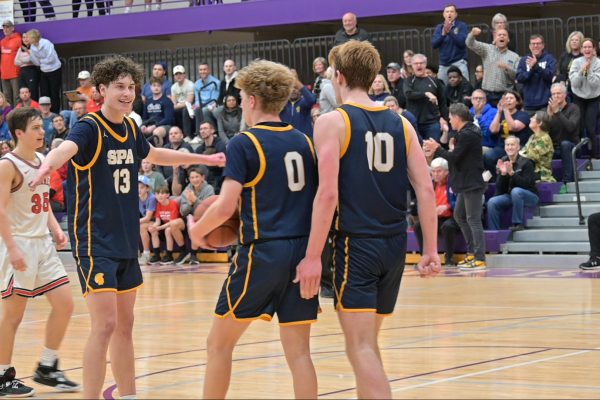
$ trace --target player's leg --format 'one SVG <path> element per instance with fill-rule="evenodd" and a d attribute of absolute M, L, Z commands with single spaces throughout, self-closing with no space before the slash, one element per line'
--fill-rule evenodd
<path fill-rule="evenodd" d="M 287 362 L 293 377 L 295 397 L 298 399 L 317 398 L 317 378 L 310 352 L 310 334 L 311 324 L 307 323 L 308 324 L 280 326 L 280 336 Z"/>
<path fill-rule="evenodd" d="M 170 232 L 173 239 L 177 245 L 181 248 L 185 245 L 183 233 L 185 229 L 185 221 L 181 218 L 177 218 L 169 223 L 170 225 Z"/>
<path fill-rule="evenodd" d="M 120 396 L 131 395 L 136 395 L 135 376 L 134 353 L 132 333 L 134 321 L 134 308 L 137 291 L 136 290 L 116 295 L 117 315 L 117 321 L 115 329 L 110 342 L 110 351 L 111 367 L 118 389 Z"/>
<path fill-rule="evenodd" d="M 205 374 L 203 394 L 203 398 L 207 399 L 218 398 L 224 398 L 227 392 L 229 385 L 231 376 L 232 358 L 233 349 L 241 336 L 250 324 L 250 322 L 238 321 L 231 317 L 221 318 L 215 317 L 207 339 L 207 360 Z"/>
<path fill-rule="evenodd" d="M 91 320 L 91 330 L 84 350 L 83 365 L 83 385 L 84 387 L 83 398 L 96 399 L 100 397 L 106 374 L 106 357 L 110 341 L 117 324 L 117 294 L 113 292 L 88 293 L 86 300 Z"/>
<path fill-rule="evenodd" d="M 5 368 L 3 366 L 10 365 L 13 351 L 16 333 L 24 314 L 28 299 L 14 294 L 4 299 L 0 303 L 2 310 L 0 321 L 0 343 L 2 344 L 0 347 L 0 368 Z"/>
<path fill-rule="evenodd" d="M 346 347 L 346 352 L 355 374 L 357 387 L 357 394 L 359 398 L 391 398 L 391 391 L 389 383 L 383 367 L 377 341 L 377 332 L 381 325 L 380 318 L 373 312 L 346 312 L 339 310 L 338 317 L 345 337 Z"/>

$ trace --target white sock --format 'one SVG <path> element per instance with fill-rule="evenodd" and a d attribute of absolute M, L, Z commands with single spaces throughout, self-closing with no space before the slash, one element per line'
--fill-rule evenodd
<path fill-rule="evenodd" d="M 131 7 L 125 7 L 124 12 L 125 13 L 129 13 L 131 9 Z"/>
<path fill-rule="evenodd" d="M 133 395 L 127 395 L 121 396 L 118 398 L 123 399 L 137 399 L 136 394 L 131 394 Z"/>
<path fill-rule="evenodd" d="M 148 256 L 149 258 L 150 254 L 150 250 L 144 250 L 143 253 L 144 256 Z"/>
<path fill-rule="evenodd" d="M 4 374 L 8 368 L 9 369 L 11 367 L 10 363 L 9 365 L 0 365 L 0 376 L 4 375 Z"/>
<path fill-rule="evenodd" d="M 159 4 L 161 3 L 157 4 L 154 6 L 154 10 L 161 10 L 161 4 Z"/>
<path fill-rule="evenodd" d="M 50 367 L 54 366 L 55 361 L 58 359 L 58 352 L 55 350 L 49 349 L 45 347 L 44 346 L 40 359 L 40 364 L 44 366 Z"/>

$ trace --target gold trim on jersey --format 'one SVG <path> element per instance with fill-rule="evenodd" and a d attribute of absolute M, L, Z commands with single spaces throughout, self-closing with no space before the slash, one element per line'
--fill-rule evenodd
<path fill-rule="evenodd" d="M 90 118 L 99 121 L 109 134 L 118 141 L 122 143 L 126 142 L 128 138 L 128 134 L 129 132 L 127 128 L 127 125 L 124 124 L 125 130 L 125 137 L 121 136 L 117 133 L 109 126 L 105 120 L 96 113 L 89 113 L 87 117 L 92 116 L 96 118 Z"/>
<path fill-rule="evenodd" d="M 369 106 L 356 103 L 352 102 L 347 102 L 343 104 L 346 104 L 352 106 L 369 111 L 382 111 L 389 110 L 389 108 L 385 106 Z"/>
<path fill-rule="evenodd" d="M 312 142 L 308 136 L 309 135 L 303 134 L 308 144 L 312 154 L 313 158 L 313 159 L 315 162 L 315 164 L 317 160 L 316 155 L 314 148 L 314 146 Z"/>
<path fill-rule="evenodd" d="M 249 132 L 241 132 L 245 135 L 251 140 L 255 147 L 257 151 L 259 158 L 259 170 L 255 178 L 242 186 L 246 187 L 251 187 L 256 185 L 263 177 L 266 170 L 266 158 L 263 149 L 255 135 Z"/>
<path fill-rule="evenodd" d="M 251 128 L 252 129 L 256 128 L 257 129 L 262 129 L 270 131 L 281 132 L 289 131 L 293 129 L 293 126 L 289 124 L 283 127 L 277 127 L 265 125 L 259 125 L 261 124 L 257 125 L 256 125 Z"/>
<path fill-rule="evenodd" d="M 129 289 L 123 290 L 117 290 L 117 293 L 118 295 L 127 293 L 138 290 L 140 288 L 145 284 L 143 283 L 139 284 L 139 285 Z"/>
<path fill-rule="evenodd" d="M 343 308 L 342 304 L 342 300 L 344 292 L 348 277 L 349 263 L 349 237 L 346 237 L 344 243 L 344 250 L 345 254 L 344 259 L 344 275 L 343 280 L 340 286 L 339 295 L 337 292 L 337 308 Z"/>
<path fill-rule="evenodd" d="M 410 123 L 405 117 L 401 116 L 400 117 L 402 121 L 403 128 L 403 132 L 405 140 L 406 155 L 408 158 L 411 139 L 411 135 L 410 135 L 408 127 Z M 407 159 L 407 163 L 408 165 L 408 161 Z"/>
<path fill-rule="evenodd" d="M 243 229 L 244 227 L 243 218 L 241 218 L 242 212 L 242 206 L 243 200 L 241 197 L 238 203 L 238 215 L 240 216 L 239 221 L 240 221 L 239 230 L 239 241 L 240 243 L 244 243 L 244 238 Z M 237 257 L 237 252 L 236 255 Z"/>
<path fill-rule="evenodd" d="M 340 159 L 343 158 L 349 147 L 351 139 L 351 123 L 349 117 L 349 116 L 345 110 L 341 108 L 337 108 L 337 111 L 339 111 L 343 118 L 345 122 L 345 136 L 343 145 L 341 150 L 340 151 Z"/>
<path fill-rule="evenodd" d="M 259 237 L 258 232 L 258 218 L 257 214 L 256 197 L 256 187 L 254 186 L 250 189 L 252 190 L 251 195 L 252 193 L 252 201 L 251 205 L 252 211 L 253 226 L 254 232 L 254 240 L 258 240 Z"/>
<path fill-rule="evenodd" d="M 279 323 L 279 326 L 291 326 L 302 325 L 311 324 L 317 322 L 317 320 L 315 319 L 313 320 L 306 320 L 298 321 L 283 323 Z"/>
<path fill-rule="evenodd" d="M 103 142 L 102 141 L 102 133 L 100 127 L 95 119 L 87 116 L 83 119 L 88 119 L 94 122 L 98 128 L 98 141 L 96 150 L 92 159 L 87 165 L 81 166 L 75 162 L 76 161 L 71 160 L 71 164 L 73 165 L 75 169 L 80 170 L 89 170 L 96 162 L 99 157 L 102 147 Z"/>
<path fill-rule="evenodd" d="M 226 289 L 229 308 L 229 311 L 222 316 L 225 317 L 230 314 L 237 319 L 235 315 L 235 310 L 245 296 L 247 291 L 251 273 L 252 267 L 252 255 L 254 248 L 254 244 L 251 244 L 249 248 L 248 255 L 248 260 L 246 269 L 246 275 L 244 285 L 242 292 L 236 302 L 232 307 L 231 304 L 231 299 L 229 291 L 229 286 L 231 281 L 231 277 L 234 275 L 238 268 L 237 261 L 237 256 L 235 262 L 235 268 L 232 274 L 228 278 Z"/>

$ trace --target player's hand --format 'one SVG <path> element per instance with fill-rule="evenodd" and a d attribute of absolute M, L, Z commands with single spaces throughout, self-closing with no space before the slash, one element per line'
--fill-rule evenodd
<path fill-rule="evenodd" d="M 52 170 L 51 166 L 46 164 L 42 164 L 38 170 L 38 172 L 36 176 L 31 182 L 29 185 L 30 189 L 33 190 L 40 184 L 48 177 L 52 174 Z"/>
<path fill-rule="evenodd" d="M 305 257 L 299 264 L 296 269 L 296 276 L 292 283 L 300 283 L 300 294 L 303 299 L 310 299 L 319 294 L 321 275 L 322 271 L 321 258 L 307 258 Z"/>
<path fill-rule="evenodd" d="M 60 250 L 64 249 L 67 243 L 67 238 L 63 231 L 61 230 L 56 230 L 56 231 L 52 233 L 53 239 L 55 243 L 55 249 Z"/>
<path fill-rule="evenodd" d="M 205 156 L 207 160 L 204 164 L 211 166 L 224 167 L 226 162 L 226 158 L 225 153 L 220 152 L 222 153 L 216 153 L 211 155 Z"/>
<path fill-rule="evenodd" d="M 418 264 L 417 268 L 421 277 L 431 277 L 437 275 L 441 270 L 441 263 L 438 253 L 432 254 L 424 254 Z"/>
<path fill-rule="evenodd" d="M 21 250 L 16 244 L 15 246 L 8 250 L 9 256 L 9 260 L 15 271 L 26 271 L 27 267 L 23 252 Z"/>

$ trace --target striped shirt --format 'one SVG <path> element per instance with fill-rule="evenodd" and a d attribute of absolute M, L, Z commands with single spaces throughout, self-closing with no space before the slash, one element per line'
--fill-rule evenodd
<path fill-rule="evenodd" d="M 519 55 L 507 48 L 503 51 L 499 50 L 495 45 L 477 41 L 470 32 L 466 40 L 467 47 L 477 54 L 481 56 L 484 68 L 484 75 L 482 85 L 482 90 L 493 92 L 503 92 L 513 88 L 518 64 L 520 59 Z M 506 64 L 510 67 L 504 70 L 496 66 L 499 61 Z"/>

